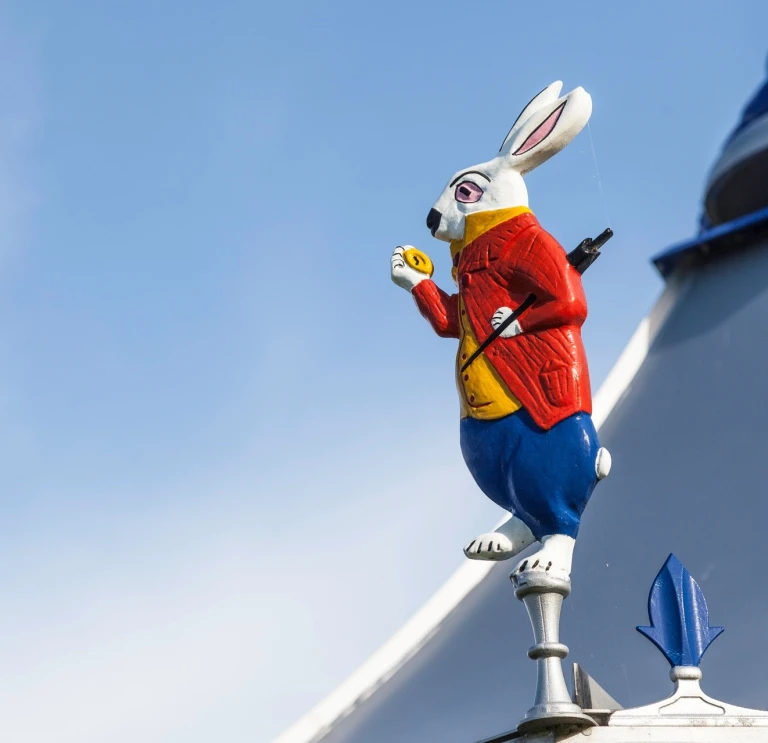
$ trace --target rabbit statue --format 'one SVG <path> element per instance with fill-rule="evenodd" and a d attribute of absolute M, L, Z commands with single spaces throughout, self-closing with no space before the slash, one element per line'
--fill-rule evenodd
<path fill-rule="evenodd" d="M 428 214 L 427 226 L 434 237 L 449 242 L 457 293 L 447 294 L 431 280 L 432 263 L 426 255 L 412 246 L 397 246 L 391 257 L 391 280 L 411 293 L 420 311 L 439 336 L 458 339 L 456 378 L 461 410 L 460 440 L 463 457 L 476 483 L 488 498 L 513 515 L 494 531 L 480 535 L 468 543 L 463 551 L 470 560 L 508 560 L 538 540 L 540 548 L 516 566 L 515 572 L 538 571 L 568 578 L 581 516 L 597 482 L 608 474 L 611 454 L 600 446 L 591 417 L 591 389 L 580 329 L 588 313 L 580 272 L 570 263 L 562 246 L 542 228 L 530 209 L 523 175 L 556 154 L 582 130 L 591 115 L 591 98 L 581 86 L 560 98 L 562 83 L 557 81 L 545 88 L 522 110 L 493 160 L 456 172 Z"/>

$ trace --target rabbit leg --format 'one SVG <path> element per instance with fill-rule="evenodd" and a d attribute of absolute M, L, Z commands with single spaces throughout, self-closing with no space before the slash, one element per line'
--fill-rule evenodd
<path fill-rule="evenodd" d="M 492 532 L 481 534 L 464 547 L 464 553 L 467 558 L 477 560 L 501 561 L 512 558 L 535 541 L 535 538 L 528 527 L 518 518 L 512 516 Z"/>

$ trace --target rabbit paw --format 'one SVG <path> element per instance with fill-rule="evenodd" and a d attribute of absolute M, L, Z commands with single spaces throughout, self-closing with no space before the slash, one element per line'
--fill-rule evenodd
<path fill-rule="evenodd" d="M 464 553 L 467 558 L 477 560 L 490 560 L 497 561 L 509 559 L 517 554 L 534 542 L 535 538 L 525 523 L 513 515 L 497 527 L 494 531 L 480 535 L 469 543 L 464 549 Z"/>
<path fill-rule="evenodd" d="M 494 314 L 491 319 L 491 324 L 494 330 L 496 329 L 512 314 L 513 310 L 508 307 L 500 307 Z M 523 332 L 519 323 L 516 319 L 508 326 L 504 330 L 501 334 L 501 337 L 506 338 L 517 336 Z"/>
<path fill-rule="evenodd" d="M 525 573 L 537 571 L 545 572 L 557 578 L 568 579 L 571 572 L 573 552 L 576 540 L 566 535 L 550 535 L 542 538 L 540 549 L 521 561 L 515 568 L 513 575 L 520 576 Z"/>
<path fill-rule="evenodd" d="M 405 255 L 406 251 L 416 251 L 412 246 L 398 246 L 394 251 L 391 258 L 391 278 L 394 283 L 410 292 L 422 281 L 429 278 L 429 273 L 414 268 L 407 259 Z"/>
<path fill-rule="evenodd" d="M 514 549 L 513 542 L 506 536 L 497 532 L 491 532 L 480 535 L 464 547 L 464 553 L 467 558 L 477 560 L 482 560 L 499 561 L 511 558 L 519 551 Z"/>

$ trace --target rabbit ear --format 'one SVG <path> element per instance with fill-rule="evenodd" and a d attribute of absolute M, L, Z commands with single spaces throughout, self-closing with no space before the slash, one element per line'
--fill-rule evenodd
<path fill-rule="evenodd" d="M 509 141 L 535 112 L 541 108 L 557 100 L 563 85 L 562 81 L 555 81 L 537 94 L 524 108 L 518 116 L 505 138 L 499 150 L 500 153 Z"/>
<path fill-rule="evenodd" d="M 523 175 L 544 162 L 565 147 L 581 130 L 586 124 L 591 114 L 592 107 L 591 98 L 582 87 L 578 87 L 563 97 L 536 108 L 532 113 L 507 139 L 502 148 L 502 156 L 506 155 L 512 168 Z"/>

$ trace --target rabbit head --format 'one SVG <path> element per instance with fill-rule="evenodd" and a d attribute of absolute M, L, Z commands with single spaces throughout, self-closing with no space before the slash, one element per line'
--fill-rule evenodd
<path fill-rule="evenodd" d="M 456 172 L 428 214 L 427 225 L 434 237 L 447 241 L 462 240 L 465 232 L 465 218 L 470 214 L 507 208 L 528 206 L 528 193 L 522 176 L 554 155 L 569 143 L 587 123 L 592 110 L 591 97 L 581 86 L 560 98 L 562 82 L 556 81 L 535 96 L 519 115 L 503 142 L 497 155 L 492 160 Z"/>

